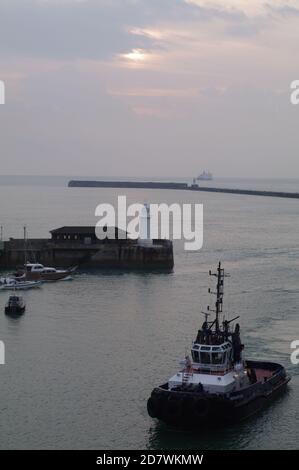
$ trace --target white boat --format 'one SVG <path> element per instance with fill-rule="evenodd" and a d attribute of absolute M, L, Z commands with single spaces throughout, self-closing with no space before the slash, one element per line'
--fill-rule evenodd
<path fill-rule="evenodd" d="M 207 171 L 203 171 L 197 178 L 197 180 L 202 181 L 209 181 L 213 180 L 213 176 L 211 172 Z"/>
<path fill-rule="evenodd" d="M 77 268 L 77 266 L 65 270 L 61 269 L 57 269 L 53 267 L 46 267 L 39 263 L 31 263 L 27 262 L 27 230 L 25 225 L 24 227 L 24 266 L 19 269 L 18 270 L 14 277 L 17 281 L 25 283 L 26 282 L 37 282 L 50 281 L 65 280 L 63 279 L 68 278 L 74 273 Z M 32 287 L 37 287 L 37 284 L 32 285 Z M 25 284 L 28 286 L 30 284 Z"/>
<path fill-rule="evenodd" d="M 40 287 L 42 283 L 42 281 L 17 281 L 16 279 L 12 278 L 1 278 L 0 281 L 0 290 L 26 290 L 34 288 Z"/>
<path fill-rule="evenodd" d="M 66 269 L 57 269 L 53 267 L 46 267 L 39 263 L 26 263 L 24 268 L 20 269 L 17 274 L 17 278 L 22 279 L 29 281 L 37 281 L 35 280 L 47 281 L 70 280 L 71 276 L 75 271 L 77 267 L 70 268 Z"/>

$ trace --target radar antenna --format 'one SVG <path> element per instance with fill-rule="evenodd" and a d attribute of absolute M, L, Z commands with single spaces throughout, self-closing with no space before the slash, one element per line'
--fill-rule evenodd
<path fill-rule="evenodd" d="M 220 333 L 219 321 L 219 317 L 223 310 L 224 285 L 224 279 L 225 277 L 229 277 L 229 274 L 224 272 L 224 270 L 221 266 L 221 262 L 220 261 L 216 273 L 212 273 L 210 270 L 208 275 L 217 277 L 217 281 L 216 292 L 212 292 L 210 288 L 208 292 L 216 295 L 215 310 L 211 310 L 208 306 L 208 310 L 216 313 L 215 323 L 215 327 L 216 333 Z"/>

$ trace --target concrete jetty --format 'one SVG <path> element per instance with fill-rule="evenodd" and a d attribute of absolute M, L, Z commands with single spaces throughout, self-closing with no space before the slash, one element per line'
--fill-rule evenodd
<path fill-rule="evenodd" d="M 94 181 L 72 180 L 68 183 L 68 187 L 75 187 L 80 188 L 84 187 L 93 188 L 116 188 L 139 189 L 160 189 L 183 190 L 204 192 L 221 193 L 256 196 L 262 196 L 284 198 L 299 199 L 299 193 L 295 193 L 274 191 L 253 190 L 241 189 L 206 187 L 200 186 L 197 184 L 162 182 L 145 182 L 123 181 Z"/>

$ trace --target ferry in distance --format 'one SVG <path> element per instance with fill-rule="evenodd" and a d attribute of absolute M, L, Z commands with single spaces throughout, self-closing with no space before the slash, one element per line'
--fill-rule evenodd
<path fill-rule="evenodd" d="M 197 178 L 197 180 L 202 181 L 209 181 L 213 180 L 213 176 L 211 172 L 207 171 L 203 171 Z"/>

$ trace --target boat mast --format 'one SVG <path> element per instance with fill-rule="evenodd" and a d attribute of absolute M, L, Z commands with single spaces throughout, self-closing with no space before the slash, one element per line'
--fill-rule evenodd
<path fill-rule="evenodd" d="M 217 271 L 218 274 L 217 279 L 217 290 L 216 309 L 216 330 L 218 333 L 219 329 L 219 314 L 222 313 L 223 300 L 224 292 L 224 269 L 221 268 L 221 264 L 219 261 L 219 265 Z"/>
<path fill-rule="evenodd" d="M 27 234 L 26 225 L 24 225 L 24 262 L 26 268 L 27 262 Z"/>
<path fill-rule="evenodd" d="M 224 269 L 220 267 L 222 266 L 220 261 L 217 269 L 217 273 L 212 273 L 210 270 L 209 275 L 217 277 L 217 281 L 216 292 L 214 293 L 216 296 L 215 310 L 214 311 L 216 314 L 215 323 L 215 327 L 216 333 L 220 333 L 219 321 L 219 317 L 223 310 L 223 306 L 224 286 L 224 277 L 228 276 L 224 273 Z M 211 291 L 209 288 L 209 292 L 211 293 Z"/>

